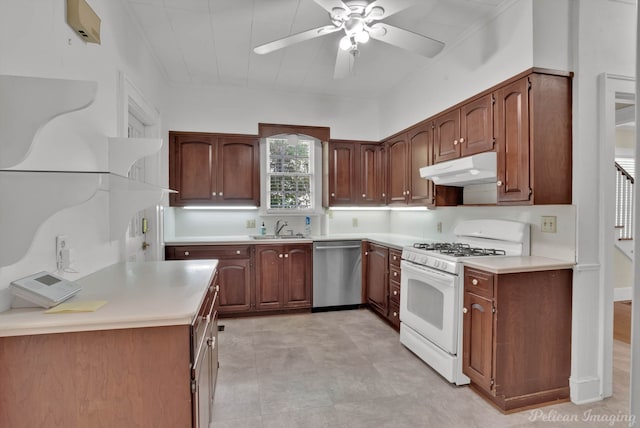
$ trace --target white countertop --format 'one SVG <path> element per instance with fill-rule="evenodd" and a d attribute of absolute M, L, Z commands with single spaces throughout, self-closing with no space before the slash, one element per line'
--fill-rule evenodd
<path fill-rule="evenodd" d="M 464 261 L 465 266 L 479 269 L 498 274 L 526 272 L 563 269 L 572 269 L 576 262 L 571 261 L 561 260 L 538 256 L 508 256 L 506 257 L 475 257 Z"/>
<path fill-rule="evenodd" d="M 349 240 L 367 240 L 400 249 L 404 246 L 411 245 L 416 242 L 425 242 L 424 238 L 413 236 L 384 233 L 352 233 L 348 234 L 313 235 L 309 237 L 289 239 L 285 238 L 269 239 L 255 239 L 248 235 L 218 236 L 208 236 L 180 237 L 165 240 L 165 245 L 216 245 L 225 244 L 229 245 L 248 244 L 298 243 L 310 243 L 316 241 Z"/>
<path fill-rule="evenodd" d="M 171 261 L 120 263 L 105 268 L 76 281 L 83 289 L 68 301 L 104 300 L 108 303 L 94 312 L 44 314 L 45 308 L 27 308 L 13 309 L 0 313 L 0 336 L 11 336 L 142 327 L 148 327 L 190 324 L 205 295 L 218 263 L 216 260 L 190 260 L 186 261 Z"/>

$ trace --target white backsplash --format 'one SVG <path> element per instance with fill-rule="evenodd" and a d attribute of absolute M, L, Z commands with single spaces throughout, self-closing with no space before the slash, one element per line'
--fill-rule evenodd
<path fill-rule="evenodd" d="M 562 259 L 575 260 L 575 224 L 576 218 L 575 207 L 570 205 L 548 205 L 544 206 L 474 206 L 440 207 L 433 210 L 421 211 L 391 211 L 387 210 L 373 211 L 350 210 L 346 211 L 327 211 L 324 215 L 311 217 L 312 235 L 345 234 L 390 233 L 413 236 L 430 240 L 449 241 L 455 239 L 453 231 L 456 224 L 462 220 L 487 218 L 513 220 L 525 222 L 531 224 L 531 254 Z M 227 210 L 223 211 L 209 210 L 185 210 L 181 208 L 166 208 L 165 213 L 165 240 L 169 241 L 182 238 L 206 236 L 242 236 L 259 234 L 261 225 L 264 220 L 268 235 L 274 233 L 275 224 L 278 219 L 287 221 L 288 225 L 283 230 L 283 234 L 292 229 L 294 234 L 304 232 L 305 216 L 270 216 L 260 217 L 257 210 Z M 543 233 L 540 226 L 541 216 L 557 216 L 557 233 Z M 251 220 L 255 220 L 256 228 L 247 228 L 246 223 Z M 437 230 L 441 222 L 441 233 Z"/>

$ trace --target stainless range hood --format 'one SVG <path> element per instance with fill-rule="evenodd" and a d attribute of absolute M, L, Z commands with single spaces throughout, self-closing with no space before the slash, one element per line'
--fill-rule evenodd
<path fill-rule="evenodd" d="M 420 168 L 420 174 L 422 178 L 429 179 L 438 185 L 463 186 L 472 184 L 489 183 L 495 183 L 497 179 L 497 163 L 496 152 L 486 152 L 470 156 L 440 163 L 433 165 Z"/>

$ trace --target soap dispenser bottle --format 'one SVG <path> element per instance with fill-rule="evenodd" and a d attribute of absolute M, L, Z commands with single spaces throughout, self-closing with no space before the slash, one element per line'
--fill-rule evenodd
<path fill-rule="evenodd" d="M 263 220 L 261 227 L 260 228 L 260 235 L 266 235 L 266 228 Z"/>

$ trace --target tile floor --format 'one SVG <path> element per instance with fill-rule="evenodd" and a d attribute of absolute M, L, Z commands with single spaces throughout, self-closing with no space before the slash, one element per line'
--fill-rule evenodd
<path fill-rule="evenodd" d="M 616 341 L 614 347 L 614 394 L 612 398 L 588 405 L 576 406 L 570 402 L 504 416 L 467 387 L 452 386 L 399 343 L 398 333 L 368 310 L 355 310 L 336 312 L 220 320 L 225 330 L 219 333 L 219 358 L 220 366 L 214 403 L 213 428 L 250 428 L 329 427 L 333 428 L 430 427 L 484 427 L 627 426 L 629 379 L 629 345 Z"/>

